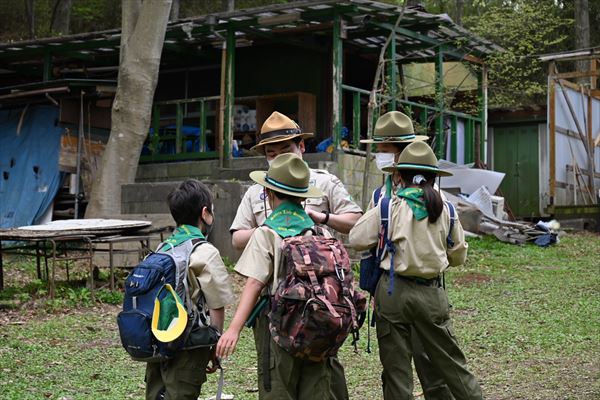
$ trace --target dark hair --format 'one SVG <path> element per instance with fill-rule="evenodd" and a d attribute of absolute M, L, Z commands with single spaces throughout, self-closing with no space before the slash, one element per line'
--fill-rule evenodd
<path fill-rule="evenodd" d="M 397 153 L 402 153 L 402 151 L 411 143 L 390 143 L 393 144 L 396 149 L 397 149 Z"/>
<path fill-rule="evenodd" d="M 414 176 L 419 175 L 423 175 L 427 181 L 421 182 L 418 186 L 424 191 L 424 200 L 428 215 L 428 219 L 430 223 L 435 223 L 443 211 L 443 202 L 440 193 L 434 189 L 433 185 L 434 185 L 436 174 L 430 172 L 410 170 L 401 170 L 400 174 L 406 186 L 414 185 L 413 180 Z"/>
<path fill-rule="evenodd" d="M 279 200 L 284 201 L 288 201 L 296 203 L 300 203 L 302 200 L 302 198 L 295 196 L 278 192 L 272 189 L 268 189 L 272 191 L 276 198 L 277 197 Z"/>
<path fill-rule="evenodd" d="M 167 201 L 171 214 L 178 226 L 185 224 L 194 226 L 198 226 L 198 222 L 200 218 L 203 208 L 207 207 L 209 211 L 212 210 L 212 196 L 210 191 L 206 185 L 199 181 L 194 179 L 190 179 L 183 182 L 176 188 L 171 191 L 167 197 Z"/>

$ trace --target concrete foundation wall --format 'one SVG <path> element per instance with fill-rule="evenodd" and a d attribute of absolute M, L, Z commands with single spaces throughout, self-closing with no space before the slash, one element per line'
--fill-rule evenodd
<path fill-rule="evenodd" d="M 362 196 L 364 179 L 365 163 L 365 157 L 357 155 L 343 153 L 338 156 L 338 163 L 334 170 L 329 170 L 338 176 L 359 206 L 363 207 Z M 369 162 L 368 173 L 368 189 L 367 193 L 370 197 L 372 192 L 383 183 L 383 174 L 377 167 L 374 159 Z"/>
<path fill-rule="evenodd" d="M 207 161 L 141 165 L 138 170 L 138 183 L 122 186 L 122 207 L 123 217 L 134 216 L 153 221 L 154 226 L 164 225 L 165 218 L 175 224 L 170 217 L 166 200 L 168 193 L 183 180 L 191 177 L 199 179 L 209 186 L 213 194 L 215 207 L 215 224 L 209 240 L 220 250 L 221 255 L 235 261 L 241 253 L 232 248 L 229 229 L 244 194 L 252 183 L 248 178 L 248 172 L 257 169 L 263 169 L 267 166 L 264 157 L 233 159 L 233 165 L 239 169 L 219 169 L 216 161 Z M 325 169 L 338 176 L 358 204 L 362 207 L 363 170 L 365 165 L 363 156 L 341 153 L 338 157 L 338 162 L 333 162 L 330 154 L 318 153 L 320 154 L 305 154 L 305 159 L 312 168 Z M 376 168 L 375 161 L 370 161 L 369 168 L 368 194 L 371 195 L 372 191 L 382 183 L 382 173 Z M 224 180 L 202 178 L 209 173 L 215 176 L 222 174 L 236 175 L 240 178 Z M 154 181 L 161 178 L 162 182 Z M 159 219 L 153 218 L 160 215 Z"/>

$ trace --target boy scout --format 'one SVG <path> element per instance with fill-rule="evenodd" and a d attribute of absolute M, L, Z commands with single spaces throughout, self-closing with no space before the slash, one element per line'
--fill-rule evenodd
<path fill-rule="evenodd" d="M 169 399 L 185 399 L 194 400 L 198 398 L 202 385 L 206 380 L 207 367 L 211 358 L 211 349 L 206 347 L 182 350 L 172 359 L 158 363 L 147 363 L 146 374 L 146 399 L 155 400 L 160 398 Z M 232 303 L 234 297 L 229 275 L 217 249 L 212 244 L 207 242 L 196 247 L 189 257 L 188 284 L 189 296 L 195 305 L 203 295 L 210 317 L 210 324 L 220 332 L 223 328 L 224 316 L 224 307 Z M 207 239 L 214 222 L 212 197 L 208 188 L 199 181 L 191 179 L 183 182 L 167 196 L 171 214 L 177 224 L 177 228 L 165 243 L 175 247 L 191 239 Z"/>
<path fill-rule="evenodd" d="M 261 293 L 273 295 L 281 280 L 285 278 L 285 272 L 282 267 L 281 238 L 299 235 L 306 229 L 314 226 L 314 222 L 305 211 L 301 203 L 303 199 L 320 197 L 324 194 L 316 187 L 309 185 L 310 173 L 308 166 L 297 154 L 281 154 L 273 160 L 268 171 L 255 171 L 250 174 L 251 179 L 265 188 L 266 198 L 273 210 L 262 226 L 255 229 L 245 249 L 236 265 L 235 270 L 247 278 L 237 309 L 229 327 L 220 339 L 217 348 L 217 356 L 226 358 L 234 352 L 242 329 Z M 268 329 L 268 320 L 264 311 L 257 319 L 255 329 L 255 342 L 259 359 L 267 360 L 266 364 L 259 362 L 258 374 L 259 382 L 259 398 L 276 400 L 295 399 L 329 399 L 330 376 L 327 361 L 315 362 L 293 357 L 275 343 Z"/>
<path fill-rule="evenodd" d="M 305 210 L 315 223 L 327 226 L 341 233 L 348 233 L 357 220 L 362 214 L 362 210 L 353 200 L 339 179 L 325 170 L 310 169 L 310 184 L 321 190 L 322 196 L 315 198 L 305 198 L 304 203 Z M 278 154 L 292 153 L 301 157 L 305 150 L 304 139 L 312 137 L 313 133 L 304 133 L 294 121 L 279 112 L 273 112 L 263 125 L 258 136 L 258 144 L 252 148 L 264 153 L 270 165 Z M 234 220 L 230 228 L 232 235 L 232 243 L 235 248 L 243 250 L 255 229 L 263 224 L 271 210 L 266 197 L 266 191 L 261 185 L 255 184 L 247 190 L 239 206 Z M 348 399 L 347 387 L 343 367 L 335 356 L 329 359 L 332 376 L 332 386 L 333 398 L 339 400 Z"/>
<path fill-rule="evenodd" d="M 372 139 L 361 140 L 361 143 L 375 144 L 377 152 L 375 154 L 377 166 L 382 171 L 386 168 L 392 167 L 404 149 L 411 143 L 419 141 L 424 143 L 429 137 L 422 135 L 415 135 L 412 120 L 406 115 L 397 111 L 390 111 L 377 119 L 375 126 Z M 430 361 L 417 334 L 412 330 L 411 335 L 411 343 L 415 368 L 423 389 L 425 400 L 445 400 L 453 398 L 449 390 L 441 376 Z M 396 191 L 400 178 L 399 172 L 395 170 L 390 174 L 386 174 L 383 186 L 379 189 L 380 197 L 391 198 Z M 369 206 L 370 210 L 375 207 L 374 199 L 371 195 Z"/>
<path fill-rule="evenodd" d="M 342 233 L 348 233 L 362 213 L 361 209 L 353 200 L 339 179 L 325 170 L 310 169 L 310 184 L 317 187 L 324 193 L 322 197 L 305 199 L 305 210 L 316 223 L 322 224 Z M 301 157 L 305 150 L 304 139 L 312 137 L 313 133 L 304 133 L 294 121 L 279 112 L 273 112 L 263 125 L 258 136 L 258 144 L 252 148 L 265 154 L 268 164 L 278 155 L 285 153 L 293 153 Z M 232 243 L 235 248 L 242 250 L 248 242 L 253 230 L 262 224 L 271 210 L 266 200 L 264 188 L 256 184 L 249 188 L 243 197 L 229 231 L 232 233 Z"/>
<path fill-rule="evenodd" d="M 447 296 L 441 285 L 440 275 L 449 267 L 463 264 L 466 258 L 468 246 L 464 239 L 464 232 L 457 217 L 450 233 L 450 214 L 438 191 L 432 187 L 437 175 L 443 176 L 452 174 L 439 169 L 437 160 L 430 147 L 425 142 L 416 142 L 407 146 L 399 157 L 398 162 L 389 172 L 396 170 L 400 173 L 401 187 L 392 199 L 390 228 L 392 240 L 396 249 L 394 257 L 388 252 L 380 264 L 384 271 L 375 294 L 376 319 L 380 358 L 383 366 L 383 390 L 385 399 L 412 399 L 411 336 L 418 335 L 431 362 L 456 399 L 482 399 L 481 389 L 475 378 L 466 368 L 466 361 L 454 336 L 450 319 Z M 381 222 L 378 207 L 368 211 L 357 223 L 350 233 L 350 243 L 357 250 L 365 250 L 376 246 Z"/>

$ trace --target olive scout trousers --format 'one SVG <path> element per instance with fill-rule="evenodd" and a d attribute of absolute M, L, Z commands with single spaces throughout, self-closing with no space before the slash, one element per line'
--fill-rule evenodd
<path fill-rule="evenodd" d="M 436 370 L 424 349 L 420 339 L 416 332 L 414 327 L 411 327 L 411 335 L 410 335 L 413 359 L 418 377 L 422 387 L 425 400 L 455 400 L 451 392 L 444 380 L 441 373 Z"/>
<path fill-rule="evenodd" d="M 483 399 L 480 387 L 476 379 L 466 368 L 466 360 L 457 343 L 449 316 L 448 300 L 444 289 L 437 285 L 427 286 L 414 281 L 405 279 L 396 275 L 392 294 L 388 296 L 389 274 L 383 274 L 376 291 L 375 299 L 376 309 L 376 325 L 380 357 L 383 367 L 382 379 L 384 398 L 388 400 L 413 399 L 413 380 L 411 363 L 412 355 L 411 336 L 416 334 L 421 341 L 424 350 L 434 367 L 457 400 L 476 399 Z"/>
<path fill-rule="evenodd" d="M 348 394 L 344 380 L 342 386 L 336 388 L 346 397 L 332 397 L 331 374 L 332 374 L 331 363 L 329 359 L 322 362 L 314 362 L 293 357 L 274 342 L 268 329 L 268 320 L 264 312 L 257 319 L 253 329 L 257 354 L 257 363 L 259 396 L 259 400 L 279 400 L 348 399 Z M 341 373 L 343 378 L 343 367 Z M 337 365 L 341 366 L 338 360 Z"/>
<path fill-rule="evenodd" d="M 210 354 L 210 348 L 200 348 L 189 350 L 181 350 L 173 359 L 163 362 L 151 363 L 147 363 L 146 374 L 146 400 L 196 400 L 200 394 L 202 385 L 207 380 L 205 369 L 209 362 Z"/>

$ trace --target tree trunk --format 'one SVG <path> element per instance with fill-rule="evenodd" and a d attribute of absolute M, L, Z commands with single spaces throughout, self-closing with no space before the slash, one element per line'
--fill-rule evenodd
<path fill-rule="evenodd" d="M 134 181 L 143 144 L 148 132 L 155 88 L 157 83 L 161 56 L 172 0 L 162 0 L 144 1 L 136 0 L 123 2 L 121 49 L 121 62 L 119 68 L 118 85 L 111 116 L 111 133 L 102 158 L 101 170 L 93 186 L 91 196 L 85 218 L 111 217 L 121 214 L 121 185 Z"/>
<path fill-rule="evenodd" d="M 222 0 L 222 7 L 224 11 L 229 12 L 234 11 L 235 7 L 235 1 L 233 0 Z"/>
<path fill-rule="evenodd" d="M 26 0 L 25 3 L 25 8 L 27 20 L 28 28 L 29 39 L 34 39 L 35 37 L 35 15 L 34 0 Z"/>
<path fill-rule="evenodd" d="M 464 0 L 456 0 L 456 8 L 455 23 L 458 25 L 462 25 L 462 19 L 464 3 Z"/>
<path fill-rule="evenodd" d="M 179 19 L 180 1 L 181 0 L 172 0 L 171 13 L 170 11 L 169 21 L 174 21 Z"/>
<path fill-rule="evenodd" d="M 590 37 L 589 14 L 589 7 L 588 0 L 575 0 L 574 6 L 575 14 L 575 46 L 577 49 L 588 48 L 590 47 Z M 584 71 L 589 70 L 589 60 L 582 60 L 580 61 L 576 61 L 576 71 Z M 583 83 L 588 82 L 589 78 L 578 78 L 579 83 Z"/>
<path fill-rule="evenodd" d="M 50 29 L 52 33 L 56 34 L 60 34 L 64 35 L 69 34 L 70 24 L 70 19 L 72 4 L 72 0 L 56 0 L 53 10 Z"/>

